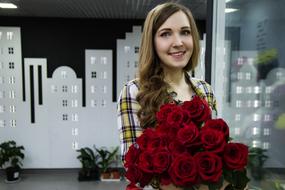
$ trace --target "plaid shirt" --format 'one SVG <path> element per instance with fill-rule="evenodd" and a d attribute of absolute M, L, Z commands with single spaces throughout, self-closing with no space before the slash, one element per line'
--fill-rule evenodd
<path fill-rule="evenodd" d="M 126 153 L 128 149 L 136 140 L 136 138 L 142 134 L 143 129 L 140 127 L 139 122 L 137 115 L 140 106 L 136 99 L 136 96 L 138 92 L 139 88 L 138 80 L 135 79 L 128 82 L 123 88 L 119 97 L 117 106 L 118 126 L 120 137 L 121 148 L 122 160 L 124 163 L 124 158 Z M 211 108 L 214 115 L 216 115 L 217 111 L 216 106 L 216 99 L 214 95 L 211 87 L 209 84 L 202 80 L 194 78 L 190 78 L 190 76 L 187 78 L 188 82 L 191 86 L 194 91 L 196 95 L 206 100 Z"/>

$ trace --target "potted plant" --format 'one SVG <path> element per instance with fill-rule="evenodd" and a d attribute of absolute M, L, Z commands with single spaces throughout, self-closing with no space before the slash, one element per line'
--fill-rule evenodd
<path fill-rule="evenodd" d="M 76 151 L 80 153 L 80 155 L 76 157 L 78 158 L 82 165 L 82 167 L 79 172 L 78 180 L 81 181 L 99 180 L 100 178 L 100 173 L 99 168 L 97 164 L 98 155 L 96 155 L 92 149 L 87 147 L 86 147 L 78 150 Z"/>
<path fill-rule="evenodd" d="M 95 148 L 99 156 L 98 166 L 99 166 L 101 174 L 101 179 L 114 179 L 111 174 L 112 174 L 112 172 L 110 169 L 111 164 L 113 164 L 115 162 L 117 153 L 119 148 L 120 147 L 116 147 L 114 150 L 110 151 L 106 148 L 104 147 L 99 149 Z M 116 173 L 115 170 L 113 173 Z"/>
<path fill-rule="evenodd" d="M 23 146 L 17 146 L 15 141 L 11 140 L 13 141 L 10 141 L 4 142 L 0 144 L 0 168 L 5 169 L 6 175 L 6 181 L 9 182 L 14 182 L 20 180 L 20 172 L 22 164 L 22 162 L 21 162 L 24 158 L 24 153 L 21 151 L 25 150 Z"/>
<path fill-rule="evenodd" d="M 249 149 L 249 156 L 248 167 L 250 170 L 251 175 L 255 180 L 259 180 L 263 179 L 264 171 L 264 170 L 263 166 L 268 157 L 269 156 L 265 155 L 266 150 L 258 147 L 252 147 L 250 148 Z"/>

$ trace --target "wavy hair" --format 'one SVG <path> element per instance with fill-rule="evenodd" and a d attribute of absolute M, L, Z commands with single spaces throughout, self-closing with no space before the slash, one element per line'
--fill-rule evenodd
<path fill-rule="evenodd" d="M 182 5 L 171 2 L 158 5 L 149 12 L 144 23 L 144 25 L 140 47 L 139 56 L 139 68 L 138 72 L 139 82 L 140 89 L 136 98 L 141 107 L 138 112 L 138 117 L 142 128 L 155 127 L 156 123 L 155 114 L 159 109 L 162 104 L 168 103 L 171 99 L 167 91 L 169 86 L 164 80 L 164 73 L 162 67 L 161 67 L 159 58 L 155 50 L 154 45 L 154 37 L 156 33 L 159 28 L 170 16 L 179 11 L 183 11 L 186 15 L 190 23 L 191 32 L 193 40 L 193 53 L 186 66 L 183 68 L 185 72 L 187 72 L 193 69 L 197 66 L 198 62 L 200 49 L 199 42 L 199 35 L 196 24 L 192 15 L 189 9 Z"/>

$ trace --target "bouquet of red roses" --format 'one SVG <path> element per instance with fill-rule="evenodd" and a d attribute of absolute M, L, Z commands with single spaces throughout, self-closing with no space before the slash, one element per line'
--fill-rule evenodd
<path fill-rule="evenodd" d="M 207 184 L 210 190 L 221 189 L 224 179 L 231 184 L 230 189 L 244 189 L 249 180 L 246 175 L 246 169 L 248 154 L 248 147 L 244 144 L 232 142 L 229 133 L 229 128 L 226 122 L 222 119 L 211 119 L 211 110 L 206 101 L 196 96 L 190 101 L 186 101 L 180 105 L 171 103 L 162 105 L 156 115 L 157 125 L 155 129 L 151 128 L 145 129 L 141 136 L 137 138 L 135 143 L 130 147 L 126 155 L 124 165 L 127 170 L 125 176 L 131 182 L 126 189 L 140 189 L 147 185 L 152 184 L 153 186 L 173 184 L 180 187 L 191 189 L 200 184 Z"/>

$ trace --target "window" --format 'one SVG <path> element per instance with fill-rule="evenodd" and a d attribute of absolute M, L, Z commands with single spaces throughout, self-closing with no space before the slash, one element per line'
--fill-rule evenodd
<path fill-rule="evenodd" d="M 91 93 L 95 93 L 96 91 L 96 87 L 92 85 L 91 87 L 90 85 L 90 89 Z"/>
<path fill-rule="evenodd" d="M 72 100 L 72 107 L 78 107 L 78 100 Z"/>
<path fill-rule="evenodd" d="M 139 53 L 139 47 L 134 47 L 135 49 L 134 48 L 135 52 L 134 50 L 135 53 Z"/>
<path fill-rule="evenodd" d="M 12 40 L 13 38 L 13 32 L 7 32 L 7 40 Z"/>
<path fill-rule="evenodd" d="M 69 120 L 68 119 L 68 114 L 63 114 L 62 116 L 62 120 L 65 121 Z"/>
<path fill-rule="evenodd" d="M 10 120 L 10 127 L 16 127 L 16 120 Z"/>
<path fill-rule="evenodd" d="M 72 149 L 74 150 L 78 150 L 78 142 L 74 141 L 73 143 L 72 141 Z"/>
<path fill-rule="evenodd" d="M 93 100 L 93 98 L 90 103 L 91 108 L 92 107 L 96 107 L 97 105 L 97 100 Z"/>
<path fill-rule="evenodd" d="M 61 77 L 64 79 L 68 78 L 67 77 L 67 72 L 65 71 L 61 71 Z"/>
<path fill-rule="evenodd" d="M 68 105 L 68 101 L 66 100 L 62 100 L 62 105 L 63 107 L 67 107 Z"/>
<path fill-rule="evenodd" d="M 96 57 L 92 56 L 90 58 L 90 62 L 92 65 L 96 63 Z"/>
<path fill-rule="evenodd" d="M 9 62 L 9 69 L 14 69 L 14 62 Z"/>
<path fill-rule="evenodd" d="M 106 65 L 107 63 L 107 57 L 101 57 L 101 64 Z"/>
<path fill-rule="evenodd" d="M 72 128 L 72 136 L 77 136 L 78 134 L 78 128 Z"/>
<path fill-rule="evenodd" d="M 9 108 L 11 113 L 15 113 L 16 111 L 16 106 L 13 105 L 9 106 Z"/>
<path fill-rule="evenodd" d="M 4 84 L 4 77 L 2 76 L 0 76 L 0 84 Z"/>
<path fill-rule="evenodd" d="M 9 77 L 9 82 L 10 84 L 14 84 L 15 82 L 15 78 L 16 77 L 13 76 Z"/>
<path fill-rule="evenodd" d="M 78 114 L 72 114 L 72 121 L 73 121 L 77 122 L 78 120 Z"/>
<path fill-rule="evenodd" d="M 78 91 L 78 86 L 76 85 L 72 85 L 71 90 L 72 93 L 77 93 Z"/>
<path fill-rule="evenodd" d="M 14 54 L 14 48 L 12 47 L 8 47 L 8 54 Z"/>
<path fill-rule="evenodd" d="M 62 88 L 62 92 L 68 92 L 68 88 L 67 85 L 63 85 Z"/>
<path fill-rule="evenodd" d="M 96 71 L 92 71 L 91 74 L 91 78 L 96 78 Z"/>

